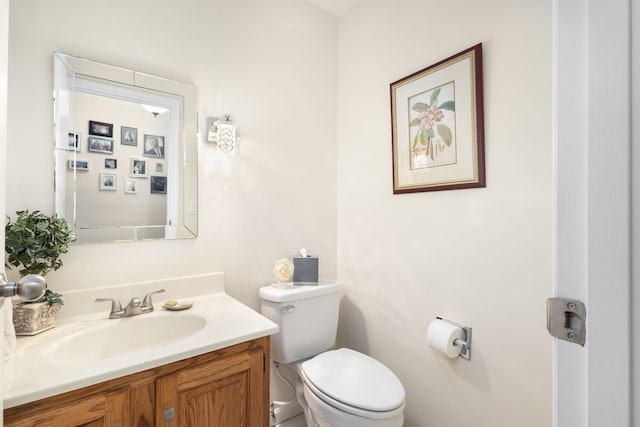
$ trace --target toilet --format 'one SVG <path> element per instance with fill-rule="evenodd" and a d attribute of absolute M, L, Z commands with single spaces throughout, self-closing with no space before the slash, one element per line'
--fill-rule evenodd
<path fill-rule="evenodd" d="M 299 377 L 296 387 L 297 399 L 303 408 L 307 427 L 402 427 L 404 420 L 405 392 L 401 383 L 394 373 L 382 363 L 366 355 L 347 348 L 334 349 L 337 331 L 340 297 L 340 284 L 336 282 L 322 282 L 317 286 L 296 286 L 292 288 L 262 287 L 259 291 L 262 314 L 279 325 L 280 332 L 271 337 L 271 354 L 274 361 L 283 364 L 292 364 Z"/>

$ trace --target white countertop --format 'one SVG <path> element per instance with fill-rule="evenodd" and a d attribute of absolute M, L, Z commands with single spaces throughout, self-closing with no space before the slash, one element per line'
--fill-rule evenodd
<path fill-rule="evenodd" d="M 154 312 L 124 319 L 106 319 L 109 311 L 108 303 L 101 307 L 101 311 L 63 318 L 56 321 L 56 327 L 33 337 L 18 337 L 15 357 L 3 364 L 4 407 L 8 408 L 149 369 L 187 358 L 199 355 L 278 332 L 278 326 L 255 311 L 222 292 L 217 292 L 189 298 L 193 303 L 193 307 L 183 311 L 169 311 L 161 308 L 162 302 L 171 298 L 164 298 L 160 295 L 155 295 Z M 207 323 L 197 332 L 180 339 L 110 358 L 97 360 L 58 360 L 46 349 L 51 346 L 52 337 L 58 340 L 67 332 L 72 333 L 88 325 L 94 325 L 99 322 L 119 322 L 149 316 L 202 316 Z"/>

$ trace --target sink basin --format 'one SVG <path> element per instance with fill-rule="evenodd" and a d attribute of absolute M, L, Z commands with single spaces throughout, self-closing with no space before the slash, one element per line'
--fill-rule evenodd
<path fill-rule="evenodd" d="M 206 325 L 206 319 L 197 315 L 178 315 L 163 314 L 161 315 L 143 315 L 119 319 L 102 320 L 89 326 L 73 328 L 72 330 L 60 330 L 58 334 L 52 334 L 47 337 L 51 344 L 49 348 L 50 357 L 55 361 L 78 362 L 89 360 L 100 360 L 123 357 L 135 352 L 143 351 L 148 349 L 173 343 L 186 338 L 196 333 Z"/>

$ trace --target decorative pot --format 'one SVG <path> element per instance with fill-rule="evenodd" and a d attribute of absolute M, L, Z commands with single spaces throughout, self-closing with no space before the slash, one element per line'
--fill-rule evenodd
<path fill-rule="evenodd" d="M 61 308 L 61 304 L 54 304 L 50 306 L 48 302 L 42 302 L 38 303 L 17 305 L 13 306 L 13 322 L 15 329 L 17 335 L 34 335 L 52 328 L 55 326 L 54 321 L 54 316 Z"/>

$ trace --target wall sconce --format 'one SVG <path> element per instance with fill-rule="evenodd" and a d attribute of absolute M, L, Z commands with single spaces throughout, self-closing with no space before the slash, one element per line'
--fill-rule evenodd
<path fill-rule="evenodd" d="M 207 137 L 207 141 L 217 143 L 218 147 L 220 150 L 229 152 L 234 150 L 237 140 L 237 127 L 235 123 L 229 120 L 229 115 L 225 115 L 223 118 L 209 117 L 206 118 Z"/>
<path fill-rule="evenodd" d="M 144 104 L 142 104 L 142 107 L 147 111 L 151 113 L 156 117 L 160 114 L 162 114 L 168 111 L 168 109 L 166 108 L 155 106 Z"/>

